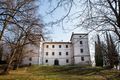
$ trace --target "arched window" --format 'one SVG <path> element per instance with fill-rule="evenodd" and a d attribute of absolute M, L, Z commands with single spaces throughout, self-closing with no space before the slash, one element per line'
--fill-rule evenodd
<path fill-rule="evenodd" d="M 54 60 L 54 65 L 59 65 L 59 60 L 57 59 Z"/>

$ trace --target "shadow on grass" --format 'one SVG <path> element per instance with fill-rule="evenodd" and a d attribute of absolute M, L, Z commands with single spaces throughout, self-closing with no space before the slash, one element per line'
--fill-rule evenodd
<path fill-rule="evenodd" d="M 83 67 L 79 66 L 39 66 L 41 67 L 37 67 L 35 68 L 31 67 L 29 70 L 30 72 L 33 68 L 34 73 L 33 71 L 34 74 L 40 72 L 38 73 L 42 74 L 40 73 L 45 74 L 43 73 L 48 74 L 56 74 L 69 75 L 96 75 L 100 73 L 98 72 L 102 72 L 101 71 L 106 69 L 100 68 L 86 67 L 81 66 Z"/>
<path fill-rule="evenodd" d="M 95 75 L 99 73 L 101 71 L 105 69 L 101 68 L 88 68 L 84 67 L 86 68 L 82 67 L 69 67 L 61 69 L 60 68 L 57 72 L 66 74 L 75 75 Z"/>

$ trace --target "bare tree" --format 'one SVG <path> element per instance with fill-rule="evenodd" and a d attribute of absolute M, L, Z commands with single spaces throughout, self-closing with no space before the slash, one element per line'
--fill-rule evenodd
<path fill-rule="evenodd" d="M 38 42 L 40 42 L 41 34 L 41 32 L 38 33 L 37 31 L 37 33 L 33 30 L 36 30 L 34 28 L 36 27 L 32 27 L 35 25 L 31 25 L 31 26 L 24 27 L 24 30 L 18 29 L 16 30 L 20 30 L 16 32 L 15 30 L 12 34 L 14 37 L 11 38 L 8 36 L 5 37 L 5 41 L 8 46 L 9 46 L 10 52 L 8 55 L 9 55 L 7 62 L 7 64 L 4 70 L 4 73 L 8 73 L 10 66 L 14 65 L 14 69 L 17 68 L 20 63 L 21 59 L 22 61 L 23 55 L 25 55 L 23 52 L 24 47 L 29 44 L 38 45 Z M 41 30 L 41 25 L 40 27 L 39 25 L 40 29 L 38 30 Z"/>
<path fill-rule="evenodd" d="M 1 26 L 0 33 L 0 40 L 1 40 L 3 36 L 4 38 L 4 34 L 5 30 L 10 30 L 7 28 L 12 28 L 12 26 L 16 26 L 21 27 L 22 30 L 21 23 L 25 21 L 23 20 L 27 17 L 31 16 L 33 15 L 30 15 L 34 13 L 34 17 L 36 15 L 35 12 L 38 6 L 36 5 L 36 1 L 38 0 L 20 0 L 22 1 L 14 0 L 0 0 L 0 28 Z M 30 24 L 30 22 L 29 18 L 28 20 L 26 19 L 27 24 L 29 22 Z"/>
<path fill-rule="evenodd" d="M 106 29 L 114 32 L 117 36 L 120 41 L 120 0 L 59 0 L 55 1 L 51 0 L 48 0 L 50 3 L 51 6 L 54 2 L 55 3 L 57 4 L 51 7 L 55 7 L 51 10 L 50 10 L 49 14 L 51 14 L 58 10 L 58 9 L 62 8 L 64 8 L 66 13 L 66 14 L 59 19 L 58 19 L 55 21 L 51 21 L 51 24 L 54 24 L 62 22 L 61 23 L 63 24 L 72 20 L 78 20 L 78 22 L 75 28 L 78 28 L 82 26 L 84 28 L 88 28 L 94 30 L 98 30 L 103 29 L 101 30 L 106 30 Z M 79 10 L 75 11 L 75 9 L 76 8 Z M 62 10 L 64 9 L 60 9 Z"/>
<path fill-rule="evenodd" d="M 17 30 L 12 31 L 12 36 L 15 36 L 11 38 L 8 36 L 5 37 L 5 40 L 8 45 L 9 47 L 10 45 L 10 51 L 9 56 L 7 62 L 7 64 L 4 70 L 4 74 L 5 73 L 7 72 L 8 74 L 9 69 L 12 64 L 14 65 L 14 69 L 17 68 L 20 63 L 20 62 L 25 54 L 23 52 L 24 47 L 29 44 L 38 45 L 38 42 L 40 42 L 41 35 L 42 29 L 40 28 L 44 27 L 39 24 L 36 24 L 37 21 L 36 20 L 24 26 L 22 30 L 19 28 L 17 28 Z M 38 32 L 39 29 L 40 32 Z M 33 18 L 32 20 L 34 20 Z M 37 27 L 37 31 L 36 30 Z"/>
<path fill-rule="evenodd" d="M 36 45 L 36 42 L 40 41 L 41 35 L 42 33 L 43 35 L 43 28 L 44 26 L 40 16 L 36 14 L 37 12 L 38 7 L 36 2 L 37 0 L 6 0 L 2 1 L 2 0 L 0 2 L 1 7 L 0 5 L 0 26 L 2 27 L 1 30 L 0 36 L 0 40 L 2 39 L 7 44 L 9 48 L 9 52 L 7 58 L 7 63 L 5 67 L 3 72 L 4 74 L 9 73 L 9 70 L 12 65 L 18 66 L 22 58 L 23 54 L 23 48 L 28 44 L 32 44 Z"/>

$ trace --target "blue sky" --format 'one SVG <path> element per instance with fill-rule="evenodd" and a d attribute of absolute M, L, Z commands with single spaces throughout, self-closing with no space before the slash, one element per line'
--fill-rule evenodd
<path fill-rule="evenodd" d="M 66 21 L 64 22 L 64 26 L 63 28 L 61 23 L 55 25 L 51 27 L 50 25 L 48 26 L 47 27 L 48 30 L 51 31 L 51 34 L 49 35 L 53 41 L 63 41 L 61 40 L 65 41 L 69 41 L 70 39 L 70 35 L 71 37 L 72 32 L 77 33 L 84 33 L 88 32 L 84 29 L 82 28 L 72 29 L 75 27 L 74 24 L 77 23 L 77 20 L 72 20 L 74 21 L 69 20 L 68 22 Z M 64 14 L 65 16 L 65 14 L 67 10 L 65 12 L 65 9 L 61 8 L 59 8 L 54 12 L 51 14 L 46 14 L 55 6 L 55 2 L 52 2 L 51 7 L 50 4 L 49 5 L 48 0 L 41 0 L 42 5 L 41 3 L 39 10 L 40 13 L 43 18 L 44 23 L 48 23 L 52 21 L 54 21 L 60 19 Z M 73 7 L 71 14 L 74 12 L 75 12 L 79 10 L 75 7 L 76 8 Z"/>

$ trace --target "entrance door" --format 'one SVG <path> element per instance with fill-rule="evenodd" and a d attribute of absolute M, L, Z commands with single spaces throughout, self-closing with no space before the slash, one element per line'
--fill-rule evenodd
<path fill-rule="evenodd" d="M 59 60 L 55 59 L 54 64 L 55 65 L 59 65 Z"/>

